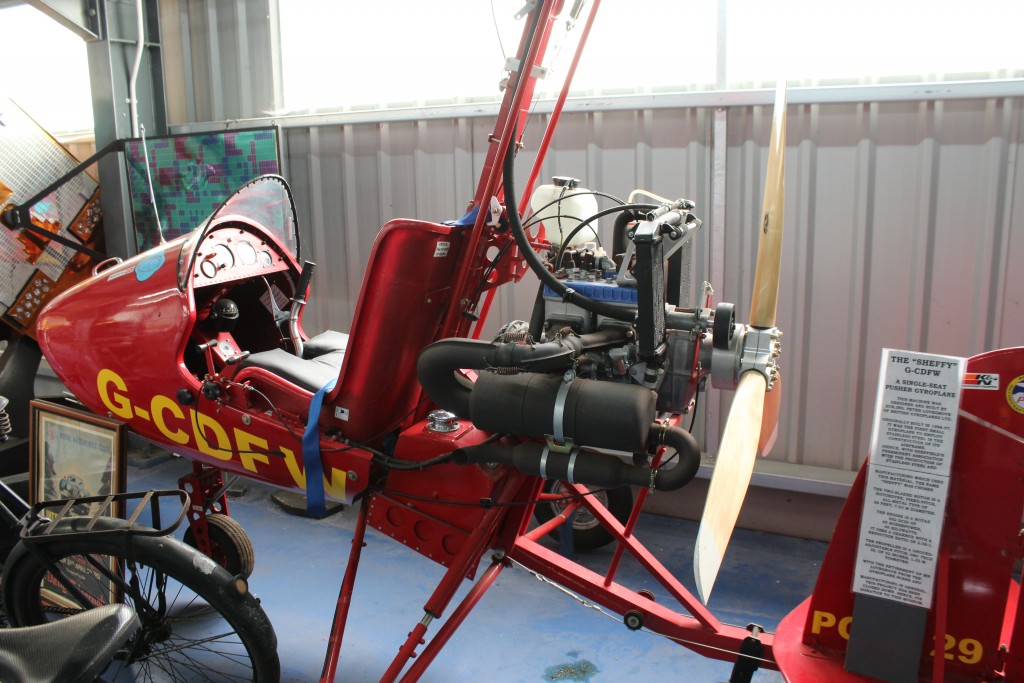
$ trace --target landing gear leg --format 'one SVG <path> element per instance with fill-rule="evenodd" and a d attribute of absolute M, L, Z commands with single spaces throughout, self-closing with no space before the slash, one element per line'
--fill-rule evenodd
<path fill-rule="evenodd" d="M 179 478 L 179 486 L 188 493 L 190 500 L 188 514 L 189 526 L 183 541 L 213 559 L 232 574 L 249 578 L 254 568 L 254 550 L 251 540 L 239 524 L 228 516 L 228 504 L 226 492 L 230 485 L 224 483 L 221 470 L 194 461 L 192 474 Z"/>
<path fill-rule="evenodd" d="M 416 681 L 441 650 L 496 578 L 505 565 L 502 557 L 495 560 L 436 635 L 427 643 L 424 638 L 430 621 L 440 618 L 469 572 L 480 556 L 496 539 L 496 534 L 509 515 L 508 503 L 519 495 L 525 478 L 520 475 L 510 476 L 480 522 L 468 536 L 462 548 L 451 562 L 445 574 L 424 606 L 424 618 L 414 627 L 389 668 L 380 680 L 384 683 L 393 683 L 411 659 L 415 658 L 414 664 L 402 679 L 402 683 Z M 421 644 L 425 644 L 425 648 L 417 657 L 416 650 Z M 526 520 L 522 519 L 519 524 L 525 528 Z M 535 496 L 538 490 L 534 489 L 530 492 Z"/>
<path fill-rule="evenodd" d="M 357 522 L 352 542 L 352 548 L 338 597 L 329 640 L 328 649 L 321 675 L 320 683 L 333 683 L 337 668 L 345 627 L 352 598 L 356 573 L 362 549 L 365 545 L 364 538 L 367 525 L 367 518 L 370 496 L 365 496 L 361 503 Z"/>

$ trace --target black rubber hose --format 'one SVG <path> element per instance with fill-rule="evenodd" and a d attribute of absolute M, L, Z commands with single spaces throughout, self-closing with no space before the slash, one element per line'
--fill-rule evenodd
<path fill-rule="evenodd" d="M 624 204 L 599 211 L 580 223 L 565 236 L 557 254 L 554 263 L 560 268 L 567 244 L 580 231 L 594 221 L 605 216 L 617 213 L 621 216 L 627 216 L 624 225 L 636 219 L 635 212 L 642 211 L 648 211 L 656 209 L 658 205 L 648 204 Z M 619 222 L 619 216 L 615 223 L 617 231 Z M 612 255 L 616 253 L 614 245 Z"/>
<path fill-rule="evenodd" d="M 627 331 L 618 327 L 578 336 L 571 335 L 540 344 L 528 345 L 513 343 L 498 344 L 490 342 L 460 338 L 449 338 L 433 343 L 422 350 L 417 361 L 417 374 L 421 385 L 429 397 L 439 406 L 465 419 L 470 419 L 470 398 L 473 384 L 457 373 L 459 369 L 482 370 L 496 368 L 512 368 L 536 372 L 558 372 L 569 368 L 584 351 L 627 343 Z"/>
<path fill-rule="evenodd" d="M 612 249 L 611 256 L 613 257 L 618 254 L 627 252 L 627 248 L 626 244 L 628 240 L 626 236 L 626 230 L 629 223 L 638 219 L 632 211 L 620 213 L 616 218 L 613 227 Z"/>
<path fill-rule="evenodd" d="M 669 446 L 677 451 L 677 464 L 670 469 L 659 466 L 655 478 L 655 488 L 662 490 L 675 490 L 690 482 L 698 472 L 700 461 L 700 450 L 695 439 L 691 433 L 679 427 L 674 427 L 655 422 L 651 427 L 648 444 Z"/>
<path fill-rule="evenodd" d="M 677 449 L 679 461 L 674 468 L 654 468 L 629 464 L 614 455 L 584 449 L 568 453 L 552 451 L 543 444 L 534 442 L 512 445 L 495 443 L 472 446 L 454 451 L 453 462 L 464 465 L 488 463 L 497 463 L 510 465 L 527 474 L 554 480 L 567 481 L 606 488 L 612 488 L 623 485 L 654 488 L 663 491 L 677 490 L 692 480 L 699 466 L 699 451 L 695 441 L 690 433 L 676 427 L 668 427 L 655 423 L 650 428 L 651 439 Z"/>
<path fill-rule="evenodd" d="M 451 338 L 436 342 L 426 347 L 420 352 L 417 363 L 417 373 L 420 384 L 426 393 L 438 406 L 464 419 L 470 419 L 469 406 L 473 383 L 456 373 L 461 369 L 480 370 L 494 365 L 492 359 L 495 349 L 495 344 L 479 340 Z"/>
<path fill-rule="evenodd" d="M 544 292 L 544 285 L 539 282 L 529 325 L 528 332 L 531 338 L 538 341 L 543 333 L 545 317 L 545 307 L 543 294 Z"/>
<path fill-rule="evenodd" d="M 514 157 L 515 145 L 510 144 L 503 162 L 503 184 L 507 213 L 512 234 L 524 259 L 540 280 L 558 294 L 564 302 L 573 304 L 593 313 L 626 322 L 633 322 L 637 314 L 633 307 L 623 307 L 589 298 L 568 287 L 547 270 L 539 256 L 530 244 L 521 222 L 516 201 L 516 192 L 514 184 Z"/>

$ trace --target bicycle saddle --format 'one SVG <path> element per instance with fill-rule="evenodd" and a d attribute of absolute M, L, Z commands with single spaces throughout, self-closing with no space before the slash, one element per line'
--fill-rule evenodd
<path fill-rule="evenodd" d="M 108 666 L 119 648 L 134 634 L 140 624 L 133 609 L 123 604 L 114 604 L 91 609 L 67 618 L 37 626 L 10 628 L 0 628 L 0 681 L 7 683 L 42 683 L 46 682 L 83 683 L 94 681 Z"/>

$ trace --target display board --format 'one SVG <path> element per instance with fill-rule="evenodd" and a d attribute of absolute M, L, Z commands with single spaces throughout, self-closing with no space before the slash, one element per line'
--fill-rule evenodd
<path fill-rule="evenodd" d="M 166 241 L 193 230 L 234 191 L 253 178 L 267 173 L 280 173 L 281 166 L 277 127 L 260 128 L 167 136 L 126 141 L 125 152 L 130 190 L 130 199 L 137 243 L 140 252 L 159 243 L 161 234 Z"/>
<path fill-rule="evenodd" d="M 35 323 L 39 310 L 55 295 L 88 276 L 96 261 L 72 248 L 27 231 L 0 227 L 0 318 L 17 332 L 35 337 Z M 24 202 L 76 167 L 80 162 L 10 99 L 0 96 L 0 213 L 8 206 Z M 35 226 L 101 251 L 103 232 L 97 180 L 84 171 L 75 176 L 30 208 L 30 219 Z"/>
<path fill-rule="evenodd" d="M 853 591 L 926 609 L 931 607 L 936 566 L 951 473 L 964 363 L 963 358 L 885 349 L 883 356 L 873 428 L 868 476 Z"/>

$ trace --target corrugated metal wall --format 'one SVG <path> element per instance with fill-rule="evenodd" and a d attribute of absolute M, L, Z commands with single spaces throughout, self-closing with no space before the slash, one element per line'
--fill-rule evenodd
<path fill-rule="evenodd" d="M 784 416 L 774 460 L 848 470 L 857 467 L 867 448 L 881 349 L 886 346 L 962 356 L 1024 342 L 1024 300 L 1013 265 L 1024 262 L 1024 178 L 1014 170 L 1021 147 L 1021 100 L 1015 97 L 977 100 L 792 105 L 789 110 L 785 257 L 779 323 L 784 332 Z M 297 198 L 306 257 L 319 263 L 314 301 L 307 313 L 307 327 L 347 329 L 375 232 L 390 218 L 410 216 L 441 221 L 459 215 L 473 193 L 491 123 L 487 117 L 285 128 L 286 169 Z M 727 109 L 724 168 L 714 166 L 714 109 L 663 109 L 574 113 L 563 117 L 541 177 L 557 174 L 582 178 L 587 186 L 625 197 L 634 188 L 695 200 L 706 225 L 695 249 L 694 280 L 713 279 L 717 300 L 735 301 L 742 317 L 748 311 L 771 107 L 741 106 Z M 535 288 L 525 283 L 502 294 L 492 314 L 492 323 L 528 316 Z M 533 122 L 516 174 L 522 184 L 543 124 Z M 707 409 L 714 426 L 723 423 L 730 396 L 713 391 Z M 724 254 L 721 272 L 712 277 L 715 247 Z M 722 192 L 724 215 L 713 215 L 715 192 Z"/>
<path fill-rule="evenodd" d="M 264 115 L 279 108 L 281 101 L 279 43 L 277 32 L 277 0 L 239 0 L 235 2 L 196 0 L 160 0 L 159 7 L 168 120 L 171 124 L 199 121 L 223 121 Z"/>
<path fill-rule="evenodd" d="M 855 470 L 867 449 L 881 348 L 892 347 L 963 356 L 1024 342 L 1024 296 L 1017 265 L 1024 264 L 1024 174 L 1015 170 L 1021 151 L 1022 96 L 1018 82 L 1004 95 L 945 100 L 944 88 L 922 89 L 904 98 L 885 96 L 862 102 L 792 96 L 788 114 L 787 223 L 779 325 L 784 331 L 784 403 L 774 460 L 846 471 Z M 318 263 L 313 300 L 306 313 L 306 330 L 347 329 L 375 233 L 388 219 L 402 217 L 442 220 L 459 216 L 473 194 L 491 127 L 491 117 L 457 114 L 447 118 L 350 123 L 281 120 L 285 169 L 298 203 L 305 257 Z M 588 187 L 624 196 L 635 188 L 695 200 L 706 225 L 694 251 L 694 280 L 711 279 L 718 300 L 735 301 L 742 319 L 749 306 L 771 107 L 737 98 L 668 107 L 655 95 L 635 107 L 597 106 L 564 115 L 542 174 L 579 176 Z M 166 70 L 184 98 L 168 115 L 177 124 L 261 116 L 274 103 L 263 87 L 276 77 L 272 58 L 255 58 L 245 48 L 260 30 L 274 32 L 275 0 L 221 3 L 169 0 L 162 3 Z M 532 283 L 503 291 L 492 313 L 492 323 L 528 316 L 535 289 Z M 707 425 L 706 448 L 713 453 L 731 395 L 713 391 L 702 407 L 698 432 Z M 530 126 L 516 176 L 522 184 L 543 127 L 543 115 Z M 181 35 L 169 36 L 168 17 Z"/>
<path fill-rule="evenodd" d="M 796 463 L 848 469 L 858 465 L 868 448 L 881 349 L 887 347 L 965 356 L 1000 347 L 1024 344 L 1024 312 L 1014 267 L 1024 256 L 1024 216 L 1021 205 L 1024 185 L 1015 165 L 1021 151 L 1021 98 L 981 100 L 814 105 L 790 108 L 787 180 L 787 238 L 779 326 L 785 330 L 786 395 L 777 456 Z M 746 131 L 757 130 L 756 113 L 741 109 L 730 113 L 730 184 L 745 189 L 744 174 L 754 174 L 743 161 L 758 158 Z M 750 223 L 753 200 L 742 191 L 732 195 L 725 231 L 726 238 Z M 748 249 L 746 263 L 730 262 L 724 283 L 745 290 L 751 273 Z"/>

